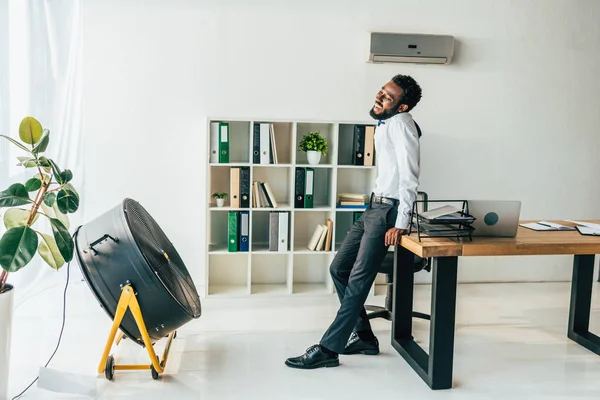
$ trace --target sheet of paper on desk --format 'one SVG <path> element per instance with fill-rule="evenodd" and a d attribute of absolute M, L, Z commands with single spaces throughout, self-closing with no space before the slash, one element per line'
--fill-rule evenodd
<path fill-rule="evenodd" d="M 546 221 L 541 221 L 538 223 L 533 223 L 519 224 L 523 227 L 538 231 L 571 231 L 575 230 L 575 228 L 559 224 Z"/>
<path fill-rule="evenodd" d="M 600 231 L 600 224 L 590 223 L 586 222 L 574 221 L 569 221 L 579 225 L 584 226 L 592 229 L 596 231 Z"/>
<path fill-rule="evenodd" d="M 600 230 L 596 230 L 589 227 L 583 226 L 578 226 L 577 229 L 581 235 L 587 235 L 596 236 L 600 236 Z"/>

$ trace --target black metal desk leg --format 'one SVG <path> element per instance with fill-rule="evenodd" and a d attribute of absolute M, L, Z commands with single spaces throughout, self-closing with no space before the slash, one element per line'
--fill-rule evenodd
<path fill-rule="evenodd" d="M 458 262 L 457 257 L 441 257 L 433 259 L 432 279 L 432 294 L 429 355 L 411 338 L 412 324 L 408 316 L 412 310 L 413 296 L 413 278 L 408 276 L 408 267 L 401 263 L 403 256 L 397 255 L 394 266 L 395 287 L 394 294 L 394 314 L 392 324 L 392 345 L 407 362 L 432 389 L 448 389 L 452 387 L 455 323 L 457 276 L 457 270 Z"/>
<path fill-rule="evenodd" d="M 600 355 L 600 338 L 589 331 L 589 326 L 593 283 L 594 261 L 595 255 L 575 255 L 574 260 L 569 317 L 568 332 L 568 337 L 572 340 L 589 350 Z"/>

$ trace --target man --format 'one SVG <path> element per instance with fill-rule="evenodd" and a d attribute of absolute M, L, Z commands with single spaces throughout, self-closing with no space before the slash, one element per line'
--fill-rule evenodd
<path fill-rule="evenodd" d="M 339 366 L 339 354 L 379 354 L 379 343 L 373 333 L 364 308 L 364 304 L 390 245 L 398 245 L 401 235 L 408 233 L 413 203 L 416 198 L 420 168 L 419 129 L 409 113 L 421 98 L 421 88 L 411 76 L 397 75 L 377 93 L 370 115 L 379 122 L 375 134 L 375 146 L 377 174 L 374 190 L 369 201 L 369 205 L 359 220 L 354 224 L 344 240 L 330 267 L 330 271 L 341 305 L 333 322 L 318 344 L 311 346 L 303 355 L 287 359 L 286 363 L 289 367 L 307 369 Z"/>

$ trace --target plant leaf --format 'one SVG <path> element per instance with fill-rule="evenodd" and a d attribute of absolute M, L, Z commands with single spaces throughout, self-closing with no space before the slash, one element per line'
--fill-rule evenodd
<path fill-rule="evenodd" d="M 45 168 L 51 168 L 52 164 L 51 166 L 50 160 L 49 160 L 45 157 L 44 156 L 40 156 L 39 159 L 40 165 Z"/>
<path fill-rule="evenodd" d="M 40 189 L 42 185 L 42 181 L 40 179 L 36 178 L 31 178 L 26 182 L 25 186 L 28 191 L 28 192 L 32 192 L 36 191 Z"/>
<path fill-rule="evenodd" d="M 11 208 L 6 211 L 4 215 L 4 224 L 7 230 L 16 227 L 21 226 L 25 226 L 30 214 L 30 210 L 23 209 L 19 208 Z M 32 223 L 33 224 L 36 222 L 40 215 L 36 213 L 36 214 Z"/>
<path fill-rule="evenodd" d="M 49 142 L 49 131 L 46 129 L 41 139 L 37 145 L 33 148 L 32 153 L 35 154 L 43 153 L 47 149 Z"/>
<path fill-rule="evenodd" d="M 76 195 L 79 200 L 80 198 L 80 197 L 78 193 L 74 187 L 71 183 L 68 183 L 64 185 L 64 188 L 72 191 L 74 195 Z"/>
<path fill-rule="evenodd" d="M 73 173 L 68 168 L 60 173 L 60 177 L 62 181 L 58 183 L 65 184 L 72 180 L 73 176 Z"/>
<path fill-rule="evenodd" d="M 42 207 L 45 212 L 50 218 L 54 218 L 59 220 L 67 229 L 70 229 L 70 222 L 68 216 L 60 212 L 60 211 L 56 202 L 54 204 L 51 208 L 47 206 L 46 205 L 46 204 L 42 202 Z"/>
<path fill-rule="evenodd" d="M 19 183 L 15 183 L 10 186 L 5 190 L 0 193 L 0 207 L 13 207 L 27 204 L 32 202 L 30 198 L 27 190 L 25 186 Z"/>
<path fill-rule="evenodd" d="M 57 270 L 61 268 L 65 263 L 65 261 L 62 255 L 54 237 L 45 234 L 39 233 L 42 240 L 40 240 L 38 248 L 38 252 L 44 261 L 54 269 Z"/>
<path fill-rule="evenodd" d="M 38 237 L 34 230 L 26 226 L 20 226 L 7 230 L 0 240 L 0 264 L 5 271 L 12 272 L 17 271 L 29 263 L 35 254 L 38 244 Z"/>
<path fill-rule="evenodd" d="M 37 166 L 37 164 L 34 158 L 28 157 L 16 157 L 18 158 L 20 162 L 18 165 L 19 166 L 23 166 L 26 168 L 33 168 Z"/>
<path fill-rule="evenodd" d="M 67 228 L 63 225 L 61 221 L 57 219 L 51 218 L 50 220 L 53 232 L 54 237 L 59 250 L 65 261 L 68 262 L 72 260 L 74 247 L 74 243 L 72 238 Z"/>
<path fill-rule="evenodd" d="M 53 207 L 54 204 L 56 200 L 56 194 L 52 192 L 50 193 L 45 193 L 43 201 L 49 207 Z"/>
<path fill-rule="evenodd" d="M 54 175 L 55 178 L 59 184 L 63 184 L 66 182 L 63 182 L 61 175 L 62 172 L 58 166 L 52 159 L 48 159 L 48 161 L 52 168 Z"/>
<path fill-rule="evenodd" d="M 26 143 L 32 145 L 36 144 L 41 138 L 43 133 L 43 129 L 40 123 L 35 118 L 31 117 L 25 117 L 21 122 L 19 129 L 19 135 L 21 140 Z"/>
<path fill-rule="evenodd" d="M 79 206 L 79 199 L 76 194 L 69 189 L 64 188 L 59 191 L 57 195 L 56 202 L 61 213 L 65 214 L 72 213 L 76 212 Z"/>
<path fill-rule="evenodd" d="M 31 153 L 32 152 L 23 145 L 17 141 L 9 137 L 4 135 L 0 135 L 0 137 L 3 137 L 10 141 L 17 146 L 23 150 L 29 153 Z"/>

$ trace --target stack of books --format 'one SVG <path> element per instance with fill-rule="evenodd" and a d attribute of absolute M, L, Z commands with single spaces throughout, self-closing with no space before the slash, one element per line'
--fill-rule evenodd
<path fill-rule="evenodd" d="M 277 208 L 278 204 L 268 182 L 254 181 L 252 187 L 253 192 L 252 201 L 254 208 Z"/>
<path fill-rule="evenodd" d="M 362 208 L 366 207 L 367 200 L 367 196 L 363 194 L 357 193 L 339 193 L 337 204 L 338 208 Z"/>
<path fill-rule="evenodd" d="M 330 251 L 332 243 L 333 222 L 330 218 L 326 218 L 325 224 L 319 224 L 317 225 L 311 238 L 308 245 L 308 249 L 312 251 Z"/>

